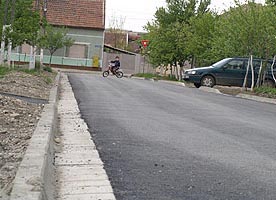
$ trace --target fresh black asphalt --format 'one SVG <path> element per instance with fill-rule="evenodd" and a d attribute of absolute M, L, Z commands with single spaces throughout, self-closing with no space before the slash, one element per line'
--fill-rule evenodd
<path fill-rule="evenodd" d="M 187 88 L 171 84 L 124 78 L 120 79 L 113 77 L 104 78 L 98 75 L 78 74 L 70 74 L 69 79 L 71 83 L 83 117 L 88 125 L 92 136 L 96 144 L 112 184 L 117 200 L 184 200 L 213 199 L 224 200 L 228 199 L 247 200 L 269 200 L 276 199 L 276 106 L 228 96 L 204 92 L 194 88 Z"/>

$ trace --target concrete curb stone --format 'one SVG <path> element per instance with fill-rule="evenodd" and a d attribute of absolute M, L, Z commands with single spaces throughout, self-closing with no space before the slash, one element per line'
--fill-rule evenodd
<path fill-rule="evenodd" d="M 218 94 L 222 94 L 218 89 L 207 87 L 202 86 L 198 89 L 205 92 L 215 93 Z"/>
<path fill-rule="evenodd" d="M 30 142 L 26 152 L 20 165 L 13 183 L 12 191 L 10 196 L 10 200 L 41 200 L 45 199 L 49 200 L 54 199 L 54 180 L 53 176 L 54 166 L 54 150 L 53 141 L 54 135 L 57 129 L 57 113 L 58 93 L 59 89 L 60 73 L 58 73 L 55 80 L 55 84 L 50 92 L 49 103 L 45 105 L 39 121 Z"/>

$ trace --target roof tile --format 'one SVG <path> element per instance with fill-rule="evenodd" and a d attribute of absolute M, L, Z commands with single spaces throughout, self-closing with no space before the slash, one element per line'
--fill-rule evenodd
<path fill-rule="evenodd" d="M 93 28 L 100 29 L 104 29 L 105 25 L 105 0 L 48 0 L 47 19 L 50 24 L 55 25 L 59 25 L 73 27 Z"/>

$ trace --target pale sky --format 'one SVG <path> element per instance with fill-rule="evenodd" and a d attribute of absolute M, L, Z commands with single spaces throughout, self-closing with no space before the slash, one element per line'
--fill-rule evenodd
<path fill-rule="evenodd" d="M 115 18 L 120 19 L 120 18 L 125 19 L 124 26 L 123 28 L 126 30 L 139 31 L 143 31 L 143 27 L 147 22 L 152 20 L 155 12 L 158 7 L 165 6 L 165 0 L 142 0 L 136 1 L 138 0 L 106 0 L 106 27 L 108 28 L 110 25 L 110 20 L 115 17 Z M 232 5 L 234 5 L 234 0 L 211 0 L 211 8 L 216 10 L 221 11 L 228 8 Z M 256 2 L 264 3 L 266 0 L 256 0 Z"/>

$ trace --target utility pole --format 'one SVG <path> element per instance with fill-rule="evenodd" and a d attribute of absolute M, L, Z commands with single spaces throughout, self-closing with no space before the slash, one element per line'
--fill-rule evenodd
<path fill-rule="evenodd" d="M 43 19 L 46 20 L 47 8 L 47 0 L 44 0 L 43 3 Z M 40 62 L 41 66 L 43 65 L 44 51 L 42 47 L 40 50 Z M 41 30 L 43 35 L 45 35 L 45 28 L 43 23 L 42 25 L 43 20 L 41 23 Z"/>
<path fill-rule="evenodd" d="M 8 60 L 8 66 L 12 65 L 11 64 L 11 59 L 12 47 L 12 43 L 11 39 L 9 39 L 8 48 L 8 57 L 7 62 Z M 11 16 L 11 28 L 13 27 L 14 18 L 15 12 L 15 6 L 16 0 L 12 0 Z M 11 31 L 13 30 L 9 30 Z"/>
<path fill-rule="evenodd" d="M 8 11 L 8 7 L 9 1 L 7 0 L 5 2 L 5 11 L 3 21 L 3 27 L 2 32 L 1 43 L 0 58 L 0 65 L 4 64 L 4 60 L 5 46 L 5 31 L 7 20 Z"/>
<path fill-rule="evenodd" d="M 35 69 L 36 53 L 37 48 L 36 46 L 32 46 L 31 44 L 30 49 L 30 58 L 29 65 L 29 69 Z M 36 11 L 40 11 L 40 0 L 36 0 L 35 9 Z"/>

